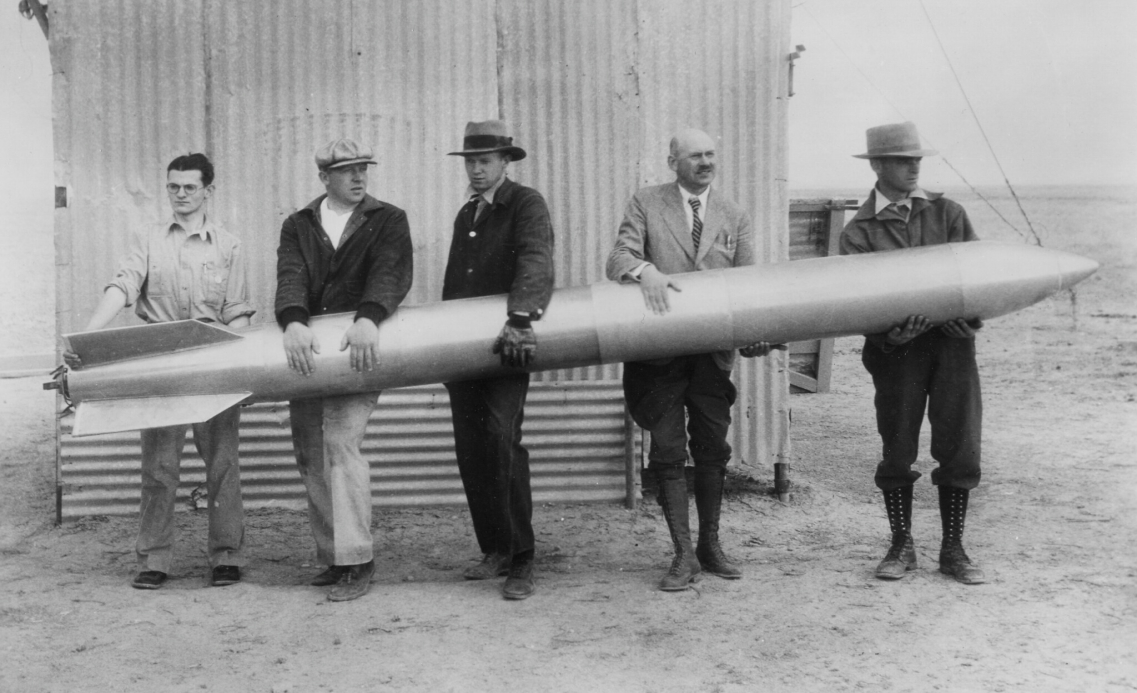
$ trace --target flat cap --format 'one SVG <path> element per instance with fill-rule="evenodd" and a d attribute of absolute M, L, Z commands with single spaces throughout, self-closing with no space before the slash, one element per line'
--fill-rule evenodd
<path fill-rule="evenodd" d="M 358 164 L 376 165 L 372 149 L 349 138 L 340 138 L 329 143 L 318 149 L 315 155 L 315 161 L 320 171 Z"/>

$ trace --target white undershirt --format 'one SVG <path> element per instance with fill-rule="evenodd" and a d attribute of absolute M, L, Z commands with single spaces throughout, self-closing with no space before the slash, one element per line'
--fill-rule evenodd
<path fill-rule="evenodd" d="M 331 241 L 333 248 L 338 248 L 339 244 L 347 223 L 351 216 L 355 212 L 355 207 L 351 208 L 344 212 L 340 213 L 331 209 L 328 203 L 328 199 L 326 197 L 320 205 L 320 221 L 321 225 Z"/>

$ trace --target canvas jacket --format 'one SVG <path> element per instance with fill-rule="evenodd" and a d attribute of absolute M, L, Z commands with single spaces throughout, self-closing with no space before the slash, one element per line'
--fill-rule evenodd
<path fill-rule="evenodd" d="M 378 323 L 393 312 L 409 292 L 413 270 L 413 253 L 406 213 L 399 208 L 366 195 L 348 221 L 338 248 L 334 248 L 319 222 L 319 206 L 326 196 L 322 195 L 287 218 L 282 226 L 278 255 L 275 313 L 282 328 L 292 321 L 307 322 L 308 316 L 355 311 L 357 318 L 366 317 Z"/>

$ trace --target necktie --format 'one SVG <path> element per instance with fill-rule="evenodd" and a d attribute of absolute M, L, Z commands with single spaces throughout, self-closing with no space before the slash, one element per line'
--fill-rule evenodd
<path fill-rule="evenodd" d="M 703 225 L 699 212 L 701 205 L 699 199 L 695 197 L 690 197 L 689 203 L 693 210 L 693 218 L 692 237 L 694 248 L 696 253 L 698 252 Z"/>
<path fill-rule="evenodd" d="M 467 207 L 466 214 L 468 222 L 468 226 L 472 228 L 475 222 L 479 204 L 481 197 L 480 193 L 476 193 L 471 196 Z"/>

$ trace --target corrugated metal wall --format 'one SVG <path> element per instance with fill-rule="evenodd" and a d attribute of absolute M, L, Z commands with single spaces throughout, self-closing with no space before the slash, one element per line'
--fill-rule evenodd
<path fill-rule="evenodd" d="M 372 169 L 371 193 L 408 210 L 415 250 L 415 281 L 407 303 L 431 302 L 439 298 L 452 221 L 467 183 L 460 160 L 445 154 L 458 148 L 465 121 L 502 117 L 530 157 L 511 166 L 512 178 L 541 190 L 550 204 L 557 240 L 558 286 L 581 285 L 599 280 L 626 201 L 637 187 L 674 179 L 665 162 L 670 133 L 690 124 L 720 138 L 719 186 L 748 209 L 754 219 L 762 259 L 786 259 L 786 64 L 790 0 L 719 0 L 699 5 L 695 22 L 688 3 L 658 0 L 424 0 L 413 2 L 282 0 L 266 3 L 213 0 L 124 0 L 50 4 L 58 184 L 70 188 L 70 206 L 57 212 L 59 326 L 63 333 L 82 328 L 123 250 L 130 228 L 169 214 L 163 189 L 165 163 L 180 152 L 207 151 L 218 167 L 211 213 L 245 243 L 259 321 L 271 320 L 277 237 L 284 217 L 322 192 L 311 157 L 316 147 L 335 136 L 353 136 L 373 144 L 381 164 Z M 744 362 L 735 374 L 741 390 L 732 442 L 742 463 L 766 469 L 789 454 L 786 366 L 782 353 L 768 359 Z M 618 366 L 541 373 L 535 381 L 613 380 Z"/>
<path fill-rule="evenodd" d="M 618 382 L 533 384 L 525 412 L 523 438 L 531 456 L 532 484 L 534 501 L 621 501 L 625 499 L 626 438 L 623 397 Z M 453 434 L 447 392 L 441 385 L 384 392 L 380 397 L 362 448 L 371 465 L 372 494 L 377 507 L 465 504 L 465 497 L 454 460 Z M 63 421 L 62 495 L 64 520 L 92 514 L 130 514 L 138 511 L 140 488 L 138 432 L 70 438 L 70 416 Z M 287 405 L 255 404 L 241 410 L 241 478 L 246 507 L 306 507 L 305 494 L 293 456 Z M 188 503 L 192 491 L 205 483 L 204 465 L 192 444 L 192 432 L 187 436 L 178 500 Z"/>

